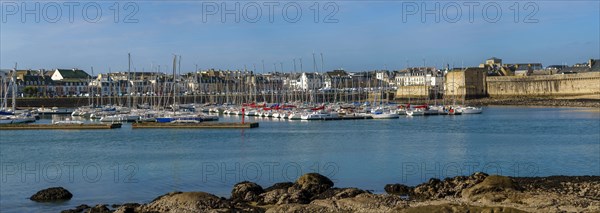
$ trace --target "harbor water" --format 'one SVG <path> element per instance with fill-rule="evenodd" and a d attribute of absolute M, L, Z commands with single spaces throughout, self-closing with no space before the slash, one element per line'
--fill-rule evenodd
<path fill-rule="evenodd" d="M 384 184 L 395 183 L 416 185 L 429 179 L 471 174 L 475 171 L 511 176 L 592 175 L 600 175 L 600 111 L 586 108 L 494 107 L 487 107 L 482 114 L 450 116 L 423 116 L 384 120 L 300 121 L 266 118 L 247 117 L 246 121 L 258 121 L 261 127 L 252 129 L 132 129 L 130 124 L 124 124 L 122 128 L 109 130 L 70 130 L 0 131 L 0 163 L 1 167 L 0 212 L 57 212 L 83 204 L 117 204 L 135 202 L 149 202 L 159 195 L 174 191 L 203 191 L 228 198 L 234 184 L 246 180 L 252 181 L 266 187 L 278 182 L 292 182 L 303 173 L 318 172 L 331 178 L 337 187 L 356 187 L 383 194 Z M 42 189 L 61 185 L 73 193 L 72 200 L 56 203 L 37 203 L 29 200 L 29 196 Z M 241 121 L 241 116 L 221 116 L 220 121 Z M 40 123 L 49 123 L 51 119 L 43 118 Z"/>

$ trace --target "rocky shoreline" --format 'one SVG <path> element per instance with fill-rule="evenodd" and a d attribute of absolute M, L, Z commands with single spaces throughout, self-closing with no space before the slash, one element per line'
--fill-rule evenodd
<path fill-rule="evenodd" d="M 540 177 L 511 177 L 491 175 L 478 172 L 468 176 L 459 176 L 442 180 L 433 178 L 427 182 L 413 187 L 400 184 L 389 184 L 384 187 L 386 194 L 376 194 L 356 188 L 335 188 L 333 182 L 326 177 L 316 173 L 305 174 L 293 182 L 278 183 L 266 188 L 251 182 L 240 182 L 234 186 L 229 198 L 220 197 L 204 192 L 173 192 L 162 195 L 147 204 L 129 203 L 108 205 L 104 204 L 89 206 L 84 204 L 61 212 L 67 213 L 82 212 L 103 213 L 108 212 L 126 213 L 151 212 L 310 212 L 600 212 L 600 176 L 562 176 Z M 39 191 L 35 196 L 45 198 L 58 198 L 51 194 L 53 190 L 60 195 L 69 194 L 59 187 Z"/>

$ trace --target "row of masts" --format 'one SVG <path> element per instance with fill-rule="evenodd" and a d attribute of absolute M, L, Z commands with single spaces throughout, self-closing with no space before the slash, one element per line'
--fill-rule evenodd
<path fill-rule="evenodd" d="M 158 75 L 154 75 L 154 83 L 150 86 L 142 85 L 142 93 L 149 94 L 145 96 L 134 96 L 139 93 L 138 88 L 135 84 L 132 92 L 131 65 L 131 54 L 128 54 L 128 68 L 125 86 L 120 81 L 113 84 L 113 81 L 108 81 L 109 94 L 122 94 L 123 85 L 127 95 L 125 104 L 122 99 L 117 96 L 103 98 L 103 86 L 100 80 L 100 86 L 96 85 L 89 89 L 89 105 L 96 105 L 124 105 L 128 107 L 133 107 L 139 104 L 144 104 L 153 106 L 166 107 L 170 104 L 174 105 L 183 104 L 181 92 L 184 88 L 188 92 L 187 99 L 191 95 L 194 103 L 200 102 L 207 103 L 233 103 L 268 102 L 275 103 L 298 102 L 310 103 L 327 102 L 360 102 L 368 96 L 368 91 L 351 89 L 361 86 L 355 85 L 355 81 L 341 81 L 337 79 L 333 79 L 331 87 L 336 88 L 347 88 L 346 90 L 334 89 L 332 94 L 323 90 L 319 91 L 315 83 L 309 83 L 311 88 L 304 90 L 289 87 L 283 88 L 282 84 L 275 84 L 272 79 L 266 80 L 263 75 L 259 80 L 258 75 L 235 77 L 228 75 L 221 81 L 211 76 L 209 82 L 203 82 L 203 78 L 198 78 L 198 71 L 193 74 L 193 81 L 183 81 L 178 78 L 180 74 L 181 56 L 174 55 L 172 69 L 172 83 L 166 80 L 159 84 Z M 313 52 L 313 68 L 314 74 L 318 72 L 316 57 Z M 324 58 L 321 52 L 321 70 L 324 70 Z M 295 73 L 297 70 L 296 59 L 293 59 Z M 303 70 L 303 63 L 300 57 L 300 70 Z M 196 88 L 191 88 L 189 83 L 194 84 Z M 265 67 L 263 59 L 262 64 L 264 73 Z M 368 88 L 372 79 L 368 79 Z M 284 65 L 281 63 L 281 71 Z M 275 70 L 278 67 L 274 63 Z M 237 81 L 231 81 L 237 77 Z M 185 83 L 182 87 L 179 83 Z M 202 86 L 206 83 L 210 86 Z M 254 72 L 257 66 L 254 65 Z"/>
<path fill-rule="evenodd" d="M 380 101 L 389 101 L 388 90 L 384 84 L 377 81 L 372 85 L 372 75 L 367 75 L 367 85 L 355 85 L 355 80 L 343 81 L 337 78 L 332 79 L 331 88 L 345 88 L 328 91 L 317 88 L 315 83 L 310 84 L 311 88 L 304 90 L 282 86 L 284 84 L 275 84 L 272 79 L 266 80 L 264 75 L 252 75 L 232 76 L 228 74 L 220 81 L 214 77 L 210 77 L 207 82 L 203 81 L 198 72 L 193 72 L 193 78 L 188 77 L 184 82 L 181 78 L 181 55 L 174 55 L 172 67 L 172 81 L 165 80 L 159 84 L 158 78 L 159 66 L 157 73 L 152 79 L 155 83 L 148 85 L 141 84 L 142 91 L 138 91 L 139 87 L 135 83 L 132 89 L 131 68 L 131 54 L 128 54 L 128 67 L 125 85 L 121 85 L 122 81 L 107 81 L 110 94 L 122 94 L 123 86 L 127 94 L 125 100 L 118 96 L 103 97 L 105 92 L 103 82 L 99 81 L 100 85 L 90 86 L 89 91 L 89 105 L 118 105 L 132 108 L 141 105 L 158 108 L 167 108 L 171 106 L 188 103 L 240 104 L 253 102 L 286 103 L 298 102 L 314 104 L 329 102 L 361 102 L 369 100 L 369 94 L 373 95 L 372 101 L 377 101 L 376 97 L 380 97 Z M 14 112 L 16 105 L 16 72 L 17 64 L 15 64 L 15 71 L 11 72 L 10 83 L 12 87 L 12 108 Z M 2 82 L 1 93 L 5 96 L 1 108 L 6 109 L 9 84 Z M 315 54 L 313 52 L 313 68 L 314 74 L 318 72 Z M 321 70 L 324 70 L 324 59 L 321 53 Z M 302 58 L 300 58 L 300 70 L 303 70 Z M 294 59 L 294 72 L 296 72 L 296 60 Z M 190 94 L 181 95 L 184 90 Z M 203 86 L 203 83 L 208 83 L 208 86 Z M 148 95 L 135 96 L 144 93 Z M 92 77 L 94 70 L 91 66 Z M 237 77 L 237 81 L 231 81 Z M 263 60 L 263 71 L 265 65 Z M 320 82 L 324 82 L 322 78 Z M 194 85 L 193 89 L 190 85 Z"/>
<path fill-rule="evenodd" d="M 361 102 L 369 99 L 369 94 L 381 94 L 382 99 L 387 93 L 387 89 L 381 89 L 381 85 L 372 85 L 372 75 L 367 76 L 367 85 L 355 85 L 356 81 L 350 80 L 343 81 L 337 78 L 332 78 L 331 88 L 345 88 L 327 91 L 317 87 L 315 83 L 309 83 L 310 88 L 304 90 L 289 86 L 284 86 L 280 83 L 274 83 L 273 79 L 265 79 L 264 75 L 252 75 L 232 76 L 227 73 L 224 79 L 218 79 L 214 77 L 209 77 L 208 82 L 203 78 L 198 76 L 198 72 L 193 72 L 193 78 L 188 77 L 185 82 L 181 78 L 181 65 L 182 57 L 174 54 L 172 68 L 172 81 L 165 80 L 161 82 L 158 81 L 158 74 L 161 70 L 159 65 L 157 73 L 153 78 L 154 83 L 148 85 L 142 84 L 141 88 L 134 83 L 133 88 L 131 83 L 137 80 L 131 78 L 131 69 L 132 61 L 131 54 L 128 54 L 128 67 L 124 86 L 121 81 L 107 81 L 110 97 L 102 97 L 107 91 L 100 79 L 99 85 L 90 85 L 89 92 L 89 105 L 117 105 L 130 107 L 136 107 L 140 105 L 145 105 L 162 108 L 188 103 L 213 103 L 220 104 L 227 103 L 238 104 L 255 102 L 284 103 L 299 102 L 315 104 L 327 102 Z M 7 98 L 10 84 L 12 90 L 12 109 L 15 111 L 17 91 L 16 77 L 17 63 L 10 75 L 10 83 L 3 77 L 0 92 L 3 96 L 2 108 L 7 109 Z M 313 52 L 313 74 L 319 71 L 315 54 Z M 323 54 L 321 54 L 321 71 L 325 70 Z M 294 70 L 293 77 L 296 73 L 297 67 L 296 59 L 293 60 Z M 304 71 L 301 57 L 299 61 L 300 71 Z M 123 89 L 127 95 L 123 98 L 116 94 L 123 94 Z M 95 69 L 91 67 L 92 77 Z M 190 93 L 183 95 L 184 90 Z M 282 72 L 284 64 L 280 64 Z M 254 71 L 256 71 L 256 65 L 253 65 Z M 148 95 L 136 96 L 143 93 Z M 265 68 L 263 59 L 263 73 Z M 325 82 L 321 78 L 319 82 Z M 202 84 L 207 82 L 208 86 Z M 194 100 L 189 101 L 190 97 Z"/>

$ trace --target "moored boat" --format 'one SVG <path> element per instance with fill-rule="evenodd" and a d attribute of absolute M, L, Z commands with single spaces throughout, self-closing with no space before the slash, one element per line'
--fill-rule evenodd
<path fill-rule="evenodd" d="M 482 109 L 481 107 L 476 107 L 468 106 L 466 107 L 460 108 L 460 111 L 464 114 L 481 114 L 483 110 Z"/>
<path fill-rule="evenodd" d="M 423 110 L 419 109 L 415 109 L 413 110 L 407 110 L 406 113 L 408 116 L 423 116 L 425 114 Z"/>

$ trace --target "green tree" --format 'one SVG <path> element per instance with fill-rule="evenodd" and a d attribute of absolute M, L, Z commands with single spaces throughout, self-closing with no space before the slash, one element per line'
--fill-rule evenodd
<path fill-rule="evenodd" d="M 27 96 L 29 96 L 29 97 L 37 95 L 38 91 L 38 88 L 29 86 L 28 86 L 23 89 L 23 93 Z"/>

